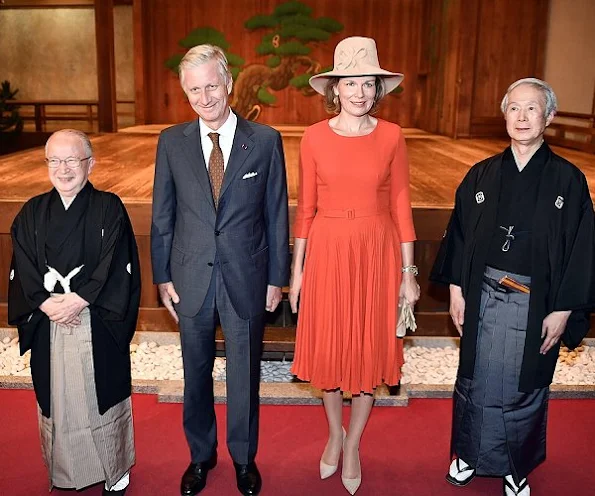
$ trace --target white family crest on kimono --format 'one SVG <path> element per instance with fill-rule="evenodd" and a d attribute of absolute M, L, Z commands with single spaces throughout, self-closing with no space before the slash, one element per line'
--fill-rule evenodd
<path fill-rule="evenodd" d="M 71 293 L 70 284 L 71 279 L 79 273 L 84 266 L 84 264 L 75 268 L 69 272 L 66 276 L 62 276 L 57 270 L 47 265 L 48 271 L 44 276 L 44 288 L 50 293 L 54 291 L 55 286 L 58 281 L 61 285 L 65 293 Z"/>

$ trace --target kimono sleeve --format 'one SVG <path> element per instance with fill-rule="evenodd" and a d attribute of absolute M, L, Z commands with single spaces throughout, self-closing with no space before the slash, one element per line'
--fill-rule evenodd
<path fill-rule="evenodd" d="M 444 284 L 462 285 L 462 276 L 465 240 L 463 194 L 465 187 L 465 180 L 457 190 L 455 198 L 455 205 L 446 229 L 435 261 L 430 276 L 431 281 Z"/>
<path fill-rule="evenodd" d="M 595 214 L 586 181 L 583 177 L 582 186 L 580 216 L 565 267 L 555 303 L 554 310 L 572 310 L 562 340 L 568 348 L 573 349 L 578 346 L 590 330 L 590 313 L 595 307 Z"/>
<path fill-rule="evenodd" d="M 8 320 L 11 325 L 18 325 L 30 320 L 32 314 L 44 301 L 50 297 L 50 293 L 44 288 L 43 277 L 38 268 L 35 233 L 35 225 L 31 205 L 26 205 L 16 217 L 11 228 L 11 236 L 13 253 L 9 275 L 8 306 Z"/>
<path fill-rule="evenodd" d="M 77 289 L 76 293 L 90 303 L 91 310 L 99 311 L 104 320 L 123 321 L 126 317 L 130 310 L 137 314 L 140 298 L 140 270 L 137 247 L 132 227 L 124 206 L 117 198 L 110 207 L 105 217 L 104 229 L 105 231 L 98 263 L 86 283 Z"/>
<path fill-rule="evenodd" d="M 564 265 L 561 282 L 556 296 L 554 310 L 592 310 L 595 306 L 595 215 L 586 180 L 583 175 L 580 195 L 581 199 L 578 223 L 571 233 L 564 234 L 571 244 L 566 260 L 561 261 Z"/>

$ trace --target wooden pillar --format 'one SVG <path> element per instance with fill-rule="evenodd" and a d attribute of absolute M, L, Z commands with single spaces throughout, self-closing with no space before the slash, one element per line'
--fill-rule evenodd
<path fill-rule="evenodd" d="M 148 99 L 146 93 L 149 89 L 144 85 L 145 77 L 145 40 L 148 35 L 148 32 L 145 26 L 145 13 L 146 5 L 143 4 L 143 0 L 133 0 L 133 38 L 134 60 L 135 96 L 135 124 L 139 125 L 148 123 L 147 106 Z"/>
<path fill-rule="evenodd" d="M 98 95 L 98 132 L 116 132 L 117 128 L 115 58 L 114 39 L 114 23 L 113 0 L 97 0 L 95 3 L 95 20 L 97 55 Z"/>

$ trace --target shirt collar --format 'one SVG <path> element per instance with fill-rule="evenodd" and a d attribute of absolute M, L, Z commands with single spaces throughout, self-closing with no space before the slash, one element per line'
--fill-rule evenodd
<path fill-rule="evenodd" d="M 215 131 L 208 127 L 199 116 L 199 127 L 201 140 L 208 139 L 208 134 L 214 132 L 218 133 L 221 137 L 228 138 L 233 138 L 237 124 L 237 117 L 231 109 L 230 110 L 228 117 L 224 124 L 217 130 Z"/>
<path fill-rule="evenodd" d="M 72 198 L 68 199 L 64 197 L 56 190 L 56 192 L 60 198 L 65 210 L 68 210 L 72 205 L 77 197 L 81 197 L 82 198 L 86 197 L 90 188 L 90 184 L 88 179 L 85 184 L 78 193 L 73 196 Z"/>
<path fill-rule="evenodd" d="M 522 170 L 524 178 L 534 174 L 538 176 L 548 160 L 549 156 L 549 147 L 544 140 L 539 148 L 538 148 Z M 505 151 L 503 157 L 503 164 L 505 168 L 509 173 L 512 171 L 519 173 L 519 171 L 510 145 Z"/>

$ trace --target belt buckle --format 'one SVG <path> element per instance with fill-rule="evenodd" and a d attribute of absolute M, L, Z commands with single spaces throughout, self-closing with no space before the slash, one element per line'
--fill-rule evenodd
<path fill-rule="evenodd" d="M 347 217 L 347 219 L 351 220 L 355 218 L 355 210 L 353 209 L 349 209 L 346 211 Z"/>

